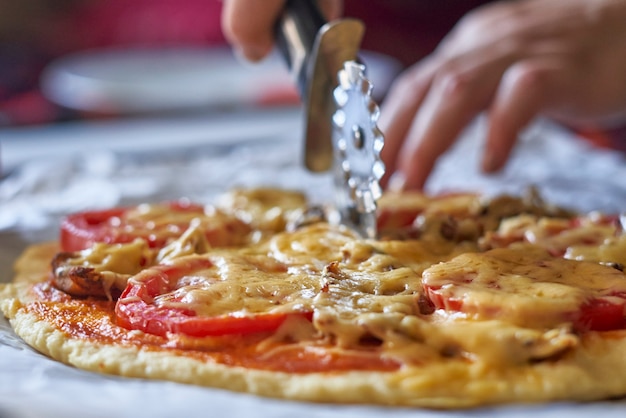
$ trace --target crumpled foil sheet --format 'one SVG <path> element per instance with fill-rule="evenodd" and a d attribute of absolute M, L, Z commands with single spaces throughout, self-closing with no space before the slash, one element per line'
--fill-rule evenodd
<path fill-rule="evenodd" d="M 268 141 L 261 143 L 257 142 L 184 150 L 167 154 L 153 153 L 121 155 L 112 151 L 103 150 L 65 158 L 41 159 L 30 161 L 17 168 L 0 183 L 0 231 L 20 229 L 24 230 L 50 227 L 62 215 L 81 210 L 106 208 L 119 205 L 187 198 L 200 203 L 209 202 L 219 194 L 233 187 L 272 185 L 300 190 L 304 184 L 314 197 L 318 190 L 329 190 L 325 183 L 329 181 L 328 176 L 308 174 L 301 166 L 297 141 Z"/>
<path fill-rule="evenodd" d="M 68 212 L 150 201 L 158 201 L 186 197 L 197 202 L 209 202 L 218 194 L 236 186 L 260 186 L 271 185 L 307 191 L 315 203 L 332 200 L 332 182 L 329 175 L 309 174 L 301 167 L 300 144 L 291 137 L 273 140 L 214 145 L 165 153 L 119 153 L 103 150 L 65 159 L 27 161 L 13 171 L 0 182 L 0 248 L 12 249 L 28 244 L 30 233 L 37 237 L 55 238 L 57 221 Z M 608 417 L 626 416 L 626 401 L 611 401 L 588 404 L 562 403 L 543 406 L 512 406 L 457 412 L 445 412 L 353 406 L 316 405 L 260 398 L 218 390 L 176 384 L 98 375 L 71 368 L 49 359 L 26 346 L 13 332 L 5 319 L 0 317 L 0 418 L 61 417 L 205 417 L 212 416 L 247 417 L 376 417 L 382 414 L 392 417 L 430 417 L 495 416 L 580 417 L 598 414 Z M 582 210 L 624 211 L 626 207 L 626 165 L 623 155 L 594 148 L 553 125 L 541 121 L 527 130 L 505 170 L 497 175 L 483 176 L 478 170 L 485 121 L 478 120 L 440 162 L 428 184 L 428 191 L 471 190 L 492 194 L 504 192 L 518 194 L 535 184 L 547 201 Z M 5 260 L 0 281 L 10 281 L 10 268 Z"/>
<path fill-rule="evenodd" d="M 121 154 L 105 150 L 65 158 L 39 159 L 24 163 L 0 182 L 0 231 L 48 228 L 61 216 L 74 211 L 103 208 L 119 205 L 186 197 L 199 202 L 209 202 L 218 194 L 235 186 L 271 185 L 304 190 L 315 200 L 332 200 L 332 183 L 329 175 L 308 173 L 301 166 L 300 143 L 291 137 L 260 142 L 214 145 L 168 153 L 141 153 Z M 500 174 L 485 176 L 478 172 L 484 126 L 480 119 L 466 131 L 463 137 L 438 164 L 427 186 L 428 191 L 467 190 L 491 194 L 504 192 L 518 194 L 531 185 L 536 185 L 547 201 L 585 211 L 596 210 L 619 212 L 626 208 L 626 167 L 624 155 L 596 148 L 547 122 L 538 123 L 527 130 L 519 144 L 512 159 Z"/>

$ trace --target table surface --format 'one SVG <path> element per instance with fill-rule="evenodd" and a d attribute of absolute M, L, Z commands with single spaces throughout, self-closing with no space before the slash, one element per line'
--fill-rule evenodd
<path fill-rule="evenodd" d="M 301 116 L 299 109 L 283 108 L 180 116 L 176 117 L 76 123 L 45 127 L 5 129 L 0 135 L 0 152 L 4 174 L 0 184 L 0 282 L 10 281 L 12 263 L 25 246 L 36 241 L 54 239 L 59 218 L 72 211 L 180 197 L 207 202 L 230 187 L 270 185 L 305 190 L 315 202 L 331 199 L 331 182 L 328 174 L 308 174 L 301 166 L 300 144 Z M 207 406 L 220 416 L 241 417 L 274 417 L 302 415 L 308 417 L 374 417 L 384 413 L 391 417 L 523 416 L 552 417 L 560 416 L 582 417 L 598 413 L 605 417 L 626 417 L 626 400 L 587 404 L 565 403 L 531 406 L 522 405 L 455 412 L 378 408 L 366 406 L 337 406 L 289 402 L 171 383 L 128 379 L 85 372 L 55 362 L 27 347 L 11 330 L 5 318 L 0 320 L 0 417 L 137 417 L 206 416 Z M 477 170 L 485 122 L 479 118 L 464 134 L 462 139 L 439 163 L 428 185 L 429 191 L 472 190 L 489 194 L 507 192 L 519 194 L 530 185 L 537 185 L 547 201 L 583 210 L 622 211 L 626 206 L 626 167 L 622 156 L 593 148 L 559 128 L 541 121 L 529 128 L 518 145 L 513 159 L 501 174 L 483 177 Z"/>

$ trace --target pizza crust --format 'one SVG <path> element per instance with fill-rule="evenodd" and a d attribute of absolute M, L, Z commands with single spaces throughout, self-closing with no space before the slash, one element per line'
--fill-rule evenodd
<path fill-rule="evenodd" d="M 566 358 L 555 362 L 503 369 L 490 368 L 480 364 L 454 361 L 422 367 L 408 367 L 399 371 L 386 373 L 370 372 L 291 374 L 247 369 L 203 362 L 193 358 L 138 348 L 102 344 L 71 338 L 35 316 L 19 309 L 17 304 L 4 304 L 3 308 L 17 334 L 38 351 L 66 364 L 90 371 L 127 377 L 164 380 L 300 401 L 416 406 L 435 408 L 459 408 L 490 404 L 571 400 L 588 401 L 620 396 L 626 391 L 626 375 L 615 370 L 626 370 L 626 332 L 612 332 L 605 335 L 590 334 L 582 346 Z"/>

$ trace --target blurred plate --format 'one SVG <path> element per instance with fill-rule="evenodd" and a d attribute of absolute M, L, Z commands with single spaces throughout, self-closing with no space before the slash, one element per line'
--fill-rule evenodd
<path fill-rule="evenodd" d="M 72 109 L 116 114 L 186 109 L 216 106 L 291 104 L 298 104 L 298 96 L 282 58 L 275 53 L 259 64 L 247 64 L 236 58 L 229 48 L 178 48 L 118 49 L 87 51 L 63 57 L 51 63 L 42 74 L 41 82 L 43 94 L 53 102 Z M 394 60 L 384 55 L 366 52 L 364 56 L 371 79 L 376 87 L 375 92 L 379 96 L 386 91 L 391 81 L 400 69 L 400 65 Z"/>

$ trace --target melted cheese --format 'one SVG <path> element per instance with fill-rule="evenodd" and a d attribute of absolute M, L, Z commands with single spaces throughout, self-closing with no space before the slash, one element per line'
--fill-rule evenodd
<path fill-rule="evenodd" d="M 231 252 L 220 253 L 214 252 L 208 256 L 214 267 L 184 276 L 179 280 L 175 291 L 155 298 L 156 305 L 193 309 L 198 315 L 209 316 L 217 316 L 227 314 L 241 315 L 277 311 L 297 312 L 311 310 L 310 300 L 321 287 L 319 278 L 314 275 L 288 273 L 285 266 L 275 260 L 252 254 L 238 254 Z M 185 265 L 188 261 L 187 257 L 171 263 Z"/>
<path fill-rule="evenodd" d="M 202 233 L 207 223 L 196 222 L 188 231 L 158 254 L 158 259 L 174 267 L 188 265 L 191 258 L 209 258 L 212 267 L 189 272 L 178 279 L 172 291 L 154 298 L 155 305 L 190 309 L 203 316 L 240 315 L 268 312 L 313 312 L 312 324 L 299 316 L 291 317 L 264 344 L 269 347 L 282 340 L 301 342 L 310 347 L 321 341 L 342 349 L 357 350 L 373 345 L 379 346 L 382 356 L 410 365 L 441 361 L 451 357 L 492 364 L 518 364 L 552 358 L 579 344 L 579 337 L 572 332 L 567 313 L 575 312 L 588 297 L 607 294 L 607 289 L 626 293 L 626 281 L 620 271 L 595 263 L 577 260 L 603 261 L 624 253 L 622 238 L 606 239 L 596 252 L 580 247 L 588 235 L 581 231 L 559 234 L 567 229 L 568 221 L 524 215 L 506 220 L 497 232 L 498 239 L 514 237 L 517 242 L 510 248 L 480 253 L 478 242 L 464 239 L 484 227 L 468 227 L 457 242 L 440 234 L 438 221 L 456 215 L 470 223 L 483 206 L 475 195 L 462 195 L 434 202 L 417 195 L 409 204 L 420 206 L 424 222 L 432 226 L 424 229 L 419 240 L 395 241 L 360 240 L 348 229 L 320 222 L 285 232 L 285 226 L 305 208 L 302 195 L 263 190 L 252 192 L 237 191 L 222 201 L 220 208 L 226 219 L 238 218 L 253 225 L 257 237 L 236 248 L 212 248 Z M 447 297 L 462 300 L 465 313 L 434 311 L 424 304 L 423 284 L 448 292 Z M 569 260 L 550 257 L 544 249 L 567 248 Z M 586 230 L 605 237 L 611 233 L 602 225 L 587 225 Z M 126 248 L 129 264 L 144 251 L 136 246 Z M 113 269 L 123 268 L 122 261 L 110 258 L 106 264 Z M 99 250 L 94 250 L 94 259 L 105 260 Z"/>
<path fill-rule="evenodd" d="M 424 272 L 424 283 L 442 295 L 445 301 L 459 301 L 462 305 L 462 310 L 479 318 L 501 318 L 510 323 L 533 327 L 553 327 L 572 318 L 586 301 L 596 298 L 626 291 L 626 278 L 623 273 L 612 268 L 595 263 L 575 261 L 549 257 L 543 250 L 532 247 L 509 249 L 496 249 L 486 253 L 464 254 L 447 263 L 437 264 Z"/>
<path fill-rule="evenodd" d="M 130 209 L 124 213 L 124 226 L 121 232 L 134 236 L 143 236 L 160 245 L 170 243 L 186 231 L 192 223 L 202 229 L 210 245 L 215 247 L 245 245 L 250 239 L 250 226 L 231 214 L 211 206 L 199 207 L 192 206 L 186 209 L 183 204 L 182 209 L 172 209 L 171 205 L 155 204 L 143 204 Z M 121 222 L 118 218 L 117 222 Z"/>
<path fill-rule="evenodd" d="M 70 287 L 74 285 L 73 280 L 79 280 L 78 289 L 82 290 L 84 286 L 92 288 L 91 292 L 98 294 L 102 291 L 111 300 L 111 288 L 123 290 L 131 276 L 140 272 L 154 261 L 154 251 L 150 249 L 145 241 L 141 239 L 137 239 L 130 243 L 120 244 L 111 244 L 97 243 L 87 249 L 74 253 L 64 253 L 53 262 L 55 281 L 58 285 Z M 77 277 L 72 278 L 70 273 L 74 267 L 84 267 L 88 272 L 89 279 L 84 279 L 79 273 Z M 72 289 L 64 289 L 72 294 Z M 89 293 L 77 293 L 83 296 Z"/>
<path fill-rule="evenodd" d="M 68 259 L 68 264 L 75 266 L 80 266 L 91 267 L 99 271 L 108 271 L 115 272 L 119 274 L 128 275 L 135 274 L 152 261 L 153 255 L 146 242 L 140 239 L 137 239 L 132 242 L 125 244 L 114 244 L 96 243 L 91 247 L 77 253 L 75 257 Z"/>
<path fill-rule="evenodd" d="M 293 191 L 287 191 L 269 188 L 257 188 L 255 189 L 236 189 L 220 197 L 218 207 L 226 213 L 232 214 L 260 231 L 283 231 L 289 222 L 293 221 L 302 214 L 306 207 L 307 202 L 304 194 Z"/>
<path fill-rule="evenodd" d="M 311 341 L 322 339 L 344 349 L 357 349 L 364 344 L 378 343 L 387 357 L 406 364 L 419 364 L 425 361 L 441 361 L 451 356 L 496 364 L 515 364 L 549 358 L 578 344 L 578 339 L 565 324 L 545 322 L 546 312 L 561 312 L 576 309 L 585 296 L 586 289 L 603 289 L 609 279 L 611 286 L 625 286 L 623 274 L 613 269 L 595 264 L 556 259 L 537 266 L 537 260 L 545 261 L 545 252 L 496 249 L 497 257 L 489 254 L 466 254 L 426 270 L 424 280 L 431 284 L 438 279 L 438 271 L 449 279 L 451 274 L 476 274 L 476 287 L 489 281 L 497 282 L 501 292 L 477 291 L 471 285 L 463 291 L 464 297 L 481 309 L 487 307 L 505 308 L 507 314 L 491 320 L 477 320 L 461 315 L 426 314 L 421 312 L 418 301 L 422 294 L 422 271 L 429 255 L 440 261 L 457 255 L 453 249 L 444 245 L 427 250 L 415 242 L 371 242 L 359 240 L 343 229 L 320 223 L 296 231 L 277 234 L 267 243 L 238 250 L 215 250 L 204 256 L 211 259 L 213 267 L 181 277 L 174 291 L 156 298 L 156 304 L 192 308 L 200 315 L 245 315 L 262 312 L 313 312 L 313 327 L 299 333 L 300 322 L 286 323 L 278 335 L 270 336 L 271 341 L 282 338 Z M 421 257 L 425 262 L 403 263 Z M 555 278 L 555 271 L 564 273 Z M 177 262 L 186 263 L 186 257 Z"/>
<path fill-rule="evenodd" d="M 622 271 L 626 265 L 626 235 L 615 236 L 611 234 L 604 236 L 599 245 L 570 245 L 565 252 L 564 257 L 568 259 L 583 261 L 590 261 L 610 265 L 614 265 Z"/>
<path fill-rule="evenodd" d="M 512 242 L 520 242 L 529 243 L 558 255 L 564 254 L 564 258 L 591 261 L 600 263 L 626 265 L 626 241 L 620 227 L 614 222 L 608 222 L 596 213 L 592 213 L 578 218 L 574 226 L 571 220 L 559 218 L 545 218 L 528 215 L 520 215 L 503 220 L 496 234 L 488 234 L 483 241 L 483 246 L 489 247 L 494 246 L 508 245 Z"/>
<path fill-rule="evenodd" d="M 195 254 L 202 254 L 207 252 L 211 246 L 206 237 L 204 231 L 201 227 L 201 223 L 199 219 L 192 220 L 188 229 L 177 239 L 160 250 L 157 255 L 157 261 L 161 262 L 188 255 Z"/>

